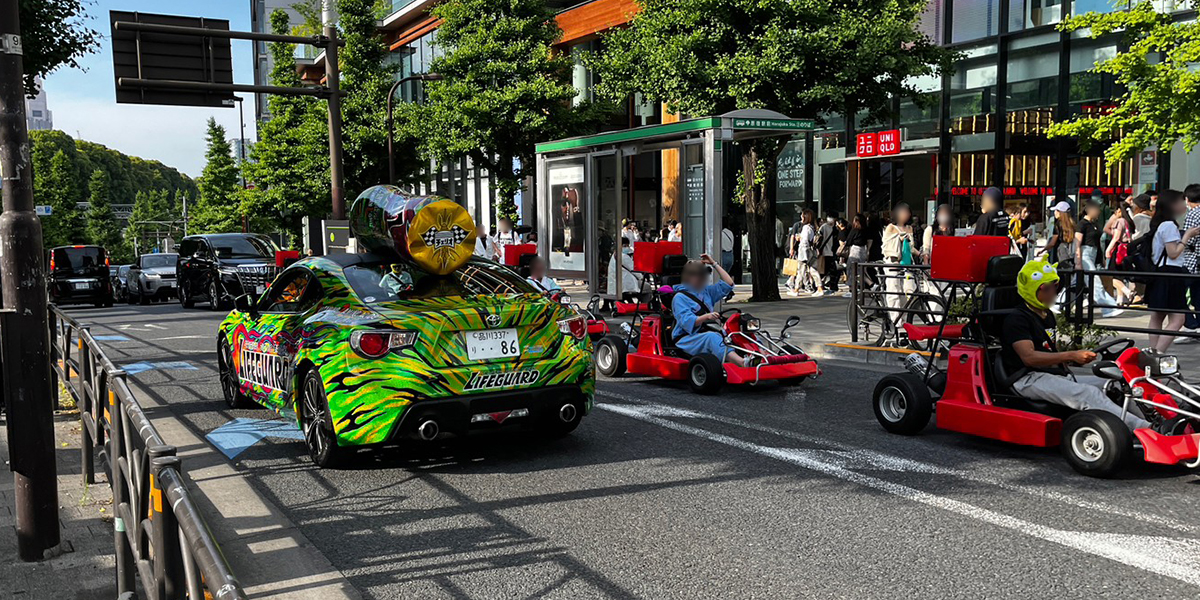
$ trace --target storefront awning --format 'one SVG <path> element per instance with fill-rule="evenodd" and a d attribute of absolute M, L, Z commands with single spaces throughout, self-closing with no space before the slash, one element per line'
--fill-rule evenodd
<path fill-rule="evenodd" d="M 570 152 L 582 153 L 603 146 L 636 142 L 652 142 L 682 139 L 696 133 L 714 129 L 727 129 L 733 132 L 734 140 L 744 137 L 761 137 L 810 131 L 814 128 L 814 119 L 794 119 L 777 112 L 759 109 L 736 110 L 717 116 L 695 118 L 671 123 L 664 123 L 541 143 L 536 145 L 536 152 L 540 154 Z"/>

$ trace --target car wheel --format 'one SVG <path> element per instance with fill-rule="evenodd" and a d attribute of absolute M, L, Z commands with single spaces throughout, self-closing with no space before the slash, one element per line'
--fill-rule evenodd
<path fill-rule="evenodd" d="M 606 377 L 618 377 L 626 373 L 628 348 L 624 339 L 616 335 L 606 335 L 596 344 L 595 353 L 595 362 L 597 370 Z"/>
<path fill-rule="evenodd" d="M 708 395 L 714 394 L 721 389 L 725 382 L 725 375 L 723 363 L 716 356 L 709 354 L 701 354 L 691 358 L 688 365 L 688 382 L 693 392 Z"/>
<path fill-rule="evenodd" d="M 210 310 L 219 310 L 222 306 L 222 299 L 220 285 L 214 278 L 209 284 L 207 298 L 208 296 L 209 306 Z"/>
<path fill-rule="evenodd" d="M 241 390 L 240 381 L 233 363 L 231 351 L 227 342 L 221 339 L 218 349 L 218 364 L 220 381 L 225 402 L 230 409 L 240 409 L 249 408 L 253 403 Z"/>
<path fill-rule="evenodd" d="M 144 294 L 144 292 L 139 285 L 138 289 L 137 298 L 138 304 L 143 305 L 148 305 L 150 302 L 150 297 Z"/>
<path fill-rule="evenodd" d="M 316 369 L 312 368 L 306 375 L 300 400 L 301 426 L 310 457 L 314 464 L 322 468 L 336 468 L 343 463 L 346 451 L 338 446 L 329 415 L 323 383 Z"/>
<path fill-rule="evenodd" d="M 1072 415 L 1064 422 L 1061 435 L 1061 446 L 1063 454 L 1069 464 L 1079 473 L 1095 477 L 1110 477 L 1118 473 L 1130 459 L 1133 444 L 1132 435 L 1122 419 L 1116 415 L 1105 411 L 1084 411 Z"/>
<path fill-rule="evenodd" d="M 181 284 L 179 291 L 179 298 L 181 306 L 186 309 L 194 308 L 194 300 L 192 297 L 190 292 L 185 284 Z"/>
<path fill-rule="evenodd" d="M 875 416 L 883 428 L 889 432 L 904 435 L 915 435 L 926 427 L 932 415 L 933 405 L 929 390 L 920 377 L 910 373 L 899 373 L 885 376 L 876 386 L 873 395 L 873 405 Z"/>

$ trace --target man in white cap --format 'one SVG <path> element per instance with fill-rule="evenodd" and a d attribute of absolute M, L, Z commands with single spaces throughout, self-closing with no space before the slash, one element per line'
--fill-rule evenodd
<path fill-rule="evenodd" d="M 982 193 L 981 208 L 983 212 L 977 220 L 973 235 L 1000 236 L 1009 236 L 1009 216 L 1003 209 L 1003 195 L 1000 189 L 996 187 L 989 187 Z"/>

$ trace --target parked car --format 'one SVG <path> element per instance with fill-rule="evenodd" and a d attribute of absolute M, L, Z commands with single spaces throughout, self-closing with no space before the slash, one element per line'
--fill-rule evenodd
<path fill-rule="evenodd" d="M 114 299 L 118 302 L 125 302 L 128 297 L 128 293 L 126 281 L 131 265 L 126 265 L 110 267 L 110 277 L 114 292 Z"/>
<path fill-rule="evenodd" d="M 127 298 L 130 303 L 147 304 L 152 301 L 163 301 L 177 297 L 176 274 L 178 254 L 157 253 L 141 255 L 130 268 L 126 279 L 127 291 Z"/>
<path fill-rule="evenodd" d="M 178 275 L 178 297 L 183 308 L 191 308 L 197 300 L 208 303 L 211 310 L 227 310 L 232 307 L 233 299 L 243 294 L 260 295 L 276 276 L 275 254 L 280 250 L 272 240 L 260 234 L 231 233 L 187 236 L 180 243 L 176 270 Z"/>
<path fill-rule="evenodd" d="M 49 252 L 48 285 L 50 301 L 57 305 L 90 303 L 98 307 L 110 307 L 113 303 L 113 289 L 109 273 L 109 266 L 107 252 L 103 247 L 92 245 L 74 245 L 53 248 Z"/>

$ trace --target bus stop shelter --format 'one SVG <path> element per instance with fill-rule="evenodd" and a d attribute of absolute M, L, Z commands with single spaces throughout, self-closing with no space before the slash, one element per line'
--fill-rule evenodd
<path fill-rule="evenodd" d="M 730 143 L 757 138 L 796 134 L 812 130 L 813 119 L 795 119 L 773 111 L 752 109 L 547 142 L 536 145 L 538 252 L 548 259 L 551 276 L 587 280 L 591 292 L 610 299 L 622 294 L 620 268 L 612 285 L 606 285 L 613 253 L 620 252 L 621 225 L 631 198 L 625 171 L 628 157 L 659 151 L 664 158 L 661 178 L 674 178 L 672 203 L 683 228 L 682 240 L 685 253 L 693 257 L 705 252 L 719 257 L 727 191 L 733 186 L 724 180 L 724 155 Z"/>

